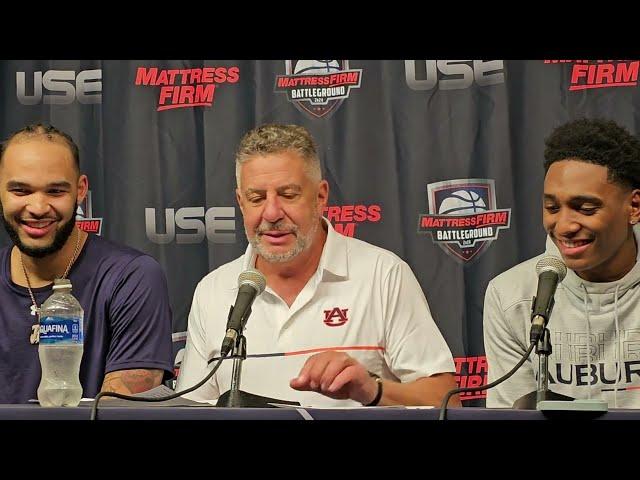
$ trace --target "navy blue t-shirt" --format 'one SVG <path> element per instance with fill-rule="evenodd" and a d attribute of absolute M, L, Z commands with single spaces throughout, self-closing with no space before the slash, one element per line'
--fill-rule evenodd
<path fill-rule="evenodd" d="M 84 310 L 84 351 L 80 369 L 80 380 L 83 387 L 83 397 L 94 397 L 100 390 L 105 374 L 113 371 L 129 369 L 158 369 L 167 371 L 166 378 L 172 375 L 171 315 L 166 278 L 160 266 L 152 257 L 131 248 L 113 243 L 101 237 L 90 234 L 68 277 L 72 284 L 72 293 L 78 300 Z M 23 403 L 35 398 L 41 375 L 37 345 L 32 345 L 29 340 L 32 326 L 38 319 L 30 314 L 31 300 L 27 288 L 15 284 L 10 277 L 10 258 L 12 245 L 0 250 L 0 404 Z M 32 289 L 39 307 L 52 293 L 52 285 Z"/>

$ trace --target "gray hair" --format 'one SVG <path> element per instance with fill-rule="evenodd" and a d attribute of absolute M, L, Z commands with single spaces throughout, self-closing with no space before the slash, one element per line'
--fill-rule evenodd
<path fill-rule="evenodd" d="M 266 155 L 286 151 L 292 151 L 298 153 L 305 162 L 305 170 L 310 180 L 319 182 L 322 178 L 316 143 L 308 130 L 301 126 L 291 125 L 267 124 L 253 129 L 245 134 L 241 140 L 236 153 L 236 174 L 237 186 L 240 187 L 240 166 L 256 155 Z"/>

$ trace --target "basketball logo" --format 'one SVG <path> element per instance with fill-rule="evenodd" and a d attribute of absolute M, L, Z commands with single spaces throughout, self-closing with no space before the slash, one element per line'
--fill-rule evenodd
<path fill-rule="evenodd" d="M 458 190 L 451 193 L 445 198 L 443 200 L 438 209 L 438 214 L 443 215 L 465 215 L 488 211 L 487 205 L 482 197 L 476 192 L 472 190 Z"/>
<path fill-rule="evenodd" d="M 338 60 L 298 60 L 295 66 L 293 73 L 295 75 L 319 75 L 337 72 L 341 70 Z"/>

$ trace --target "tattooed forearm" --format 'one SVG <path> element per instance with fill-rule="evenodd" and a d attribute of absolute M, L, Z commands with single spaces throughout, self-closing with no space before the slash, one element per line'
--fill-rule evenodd
<path fill-rule="evenodd" d="M 163 370 L 134 369 L 132 370 L 125 370 L 110 372 L 105 376 L 101 390 L 107 392 L 114 392 L 128 395 L 143 392 L 160 385 L 163 375 Z"/>

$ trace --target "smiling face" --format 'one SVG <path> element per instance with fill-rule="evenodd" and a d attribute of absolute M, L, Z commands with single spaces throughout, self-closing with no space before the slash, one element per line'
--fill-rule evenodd
<path fill-rule="evenodd" d="M 625 275 L 635 265 L 636 247 L 631 223 L 637 222 L 640 214 L 640 190 L 634 190 L 609 180 L 607 167 L 576 160 L 563 160 L 553 163 L 548 169 L 544 183 L 543 210 L 543 223 L 545 229 L 559 250 L 567 266 L 586 281 L 601 282 L 615 281 Z"/>
<path fill-rule="evenodd" d="M 5 228 L 15 244 L 24 254 L 38 258 L 54 253 L 64 246 L 74 228 L 77 204 L 83 200 L 87 192 L 88 182 L 85 175 L 79 175 L 73 156 L 70 150 L 63 142 L 38 138 L 13 140 L 7 147 L 0 162 L 0 207 Z"/>
<path fill-rule="evenodd" d="M 321 248 L 317 241 L 320 234 L 321 216 L 328 198 L 328 183 L 323 180 L 316 182 L 310 179 L 305 167 L 304 159 L 296 152 L 289 150 L 279 152 L 254 156 L 240 166 L 239 177 L 240 188 L 236 190 L 237 199 L 241 209 L 247 238 L 260 256 L 268 262 L 275 263 L 289 262 L 301 254 L 310 250 L 314 243 Z"/>

